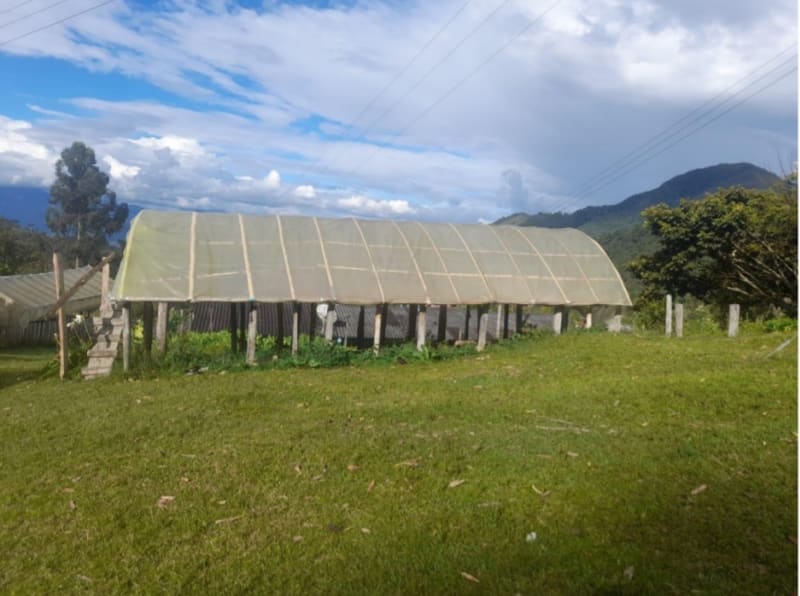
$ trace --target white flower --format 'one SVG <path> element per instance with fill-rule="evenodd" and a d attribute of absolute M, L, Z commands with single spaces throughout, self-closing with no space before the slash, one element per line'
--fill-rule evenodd
<path fill-rule="evenodd" d="M 527 534 L 526 538 L 526 542 L 532 542 L 536 541 L 537 537 L 537 533 L 535 532 L 531 532 Z"/>

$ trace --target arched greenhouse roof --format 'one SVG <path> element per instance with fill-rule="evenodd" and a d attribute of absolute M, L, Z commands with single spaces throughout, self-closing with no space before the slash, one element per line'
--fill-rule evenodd
<path fill-rule="evenodd" d="M 129 233 L 124 258 L 111 295 L 117 301 L 332 302 L 347 304 L 473 304 L 496 303 L 562 305 L 630 305 L 630 298 L 615 267 L 598 243 L 579 230 L 491 225 L 431 223 L 271 215 L 265 216 L 232 214 L 143 211 L 134 219 Z"/>

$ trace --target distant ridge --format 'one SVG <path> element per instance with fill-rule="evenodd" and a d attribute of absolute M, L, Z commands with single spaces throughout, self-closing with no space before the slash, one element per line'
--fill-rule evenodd
<path fill-rule="evenodd" d="M 532 214 L 518 213 L 499 219 L 495 224 L 550 227 L 569 227 L 578 228 L 595 237 L 617 230 L 635 225 L 641 221 L 640 214 L 643 209 L 661 202 L 675 207 L 682 198 L 695 199 L 721 188 L 736 186 L 761 189 L 770 187 L 780 181 L 779 177 L 772 172 L 749 163 L 736 163 L 732 164 L 722 164 L 696 169 L 674 177 L 654 189 L 633 195 L 616 204 L 610 205 L 586 207 L 571 213 L 542 213 Z"/>

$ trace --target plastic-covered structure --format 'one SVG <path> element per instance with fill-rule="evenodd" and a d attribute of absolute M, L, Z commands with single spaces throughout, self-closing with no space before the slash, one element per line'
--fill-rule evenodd
<path fill-rule="evenodd" d="M 44 273 L 6 276 L 0 277 L 0 345 L 14 345 L 21 342 L 26 327 L 32 322 L 42 320 L 48 313 L 56 302 L 54 273 Z M 101 279 L 96 275 L 79 289 L 75 295 L 64 306 L 66 316 L 94 310 L 100 306 L 101 298 Z M 82 268 L 64 270 L 64 278 L 65 288 L 71 288 L 91 267 L 87 266 Z"/>
<path fill-rule="evenodd" d="M 605 305 L 630 306 L 630 298 L 616 268 L 598 243 L 579 230 L 468 224 L 429 223 L 271 215 L 265 216 L 142 210 L 131 225 L 123 260 L 112 291 L 115 301 L 212 302 L 326 302 L 357 305 L 378 304 L 462 305 L 497 304 L 575 306 Z"/>

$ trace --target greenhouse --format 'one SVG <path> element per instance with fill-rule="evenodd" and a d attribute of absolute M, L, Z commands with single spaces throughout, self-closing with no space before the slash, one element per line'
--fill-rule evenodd
<path fill-rule="evenodd" d="M 479 318 L 488 305 L 549 305 L 554 307 L 603 305 L 629 306 L 630 298 L 616 268 L 598 243 L 579 230 L 469 224 L 430 223 L 273 215 L 267 216 L 187 212 L 165 212 L 144 210 L 132 222 L 125 252 L 111 295 L 117 303 L 179 303 L 220 302 L 250 306 L 249 313 L 255 313 L 257 303 L 289 304 L 295 315 L 293 332 L 296 336 L 301 304 L 326 304 L 335 313 L 335 305 L 375 306 L 376 322 L 388 305 L 409 305 L 409 314 L 422 319 L 423 337 L 426 306 L 441 305 L 439 317 L 446 317 L 446 306 L 477 306 Z M 377 323 L 374 343 L 379 344 Z"/>

